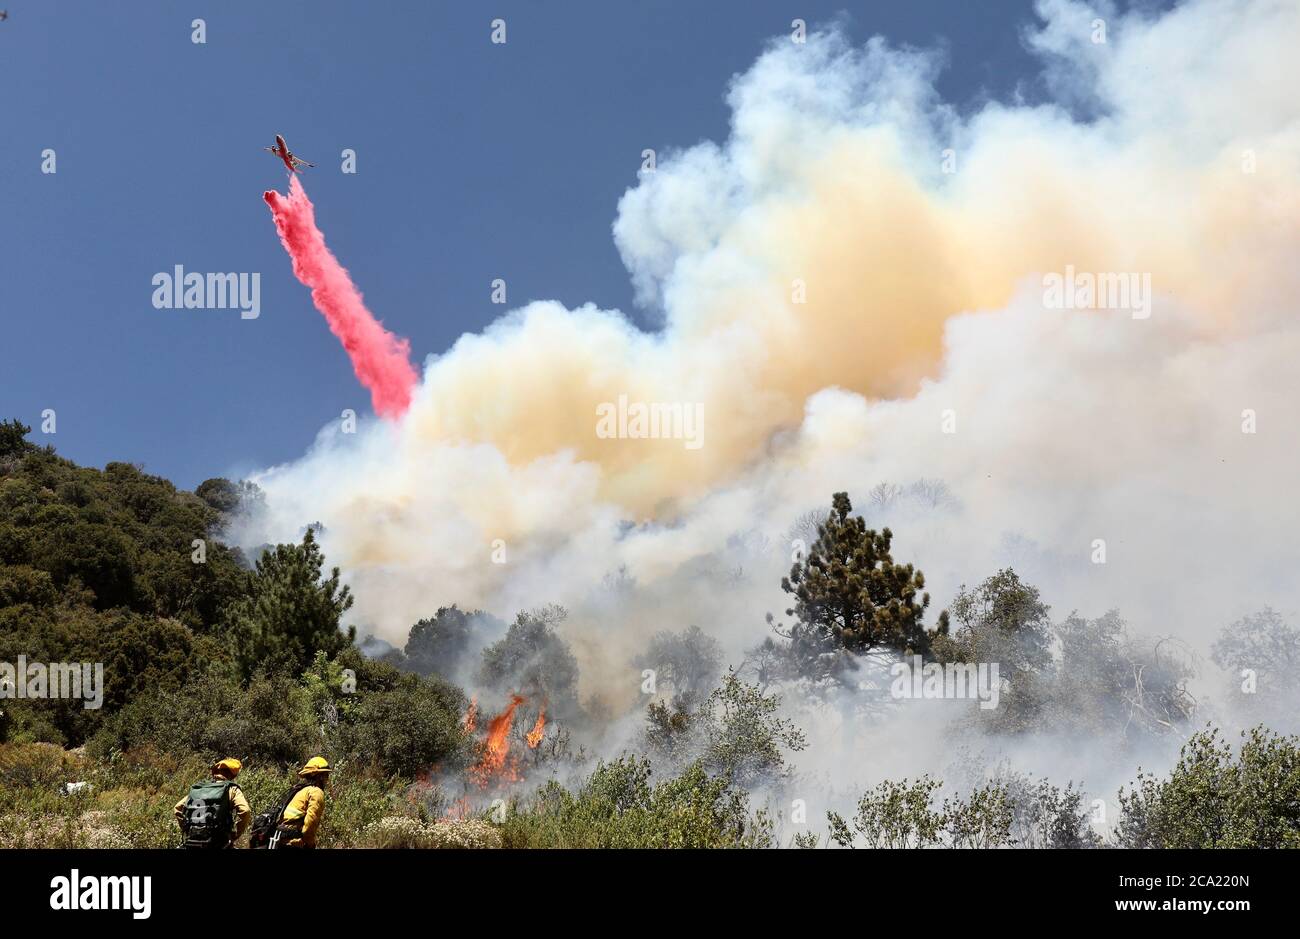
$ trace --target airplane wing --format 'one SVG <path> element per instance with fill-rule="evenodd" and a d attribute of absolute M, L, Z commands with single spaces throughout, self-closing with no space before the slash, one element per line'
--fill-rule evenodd
<path fill-rule="evenodd" d="M 296 165 L 303 165 L 314 168 L 316 165 L 306 161 L 295 157 L 294 161 Z"/>

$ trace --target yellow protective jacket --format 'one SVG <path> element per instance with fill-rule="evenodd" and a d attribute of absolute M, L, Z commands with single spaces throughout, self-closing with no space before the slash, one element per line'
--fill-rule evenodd
<path fill-rule="evenodd" d="M 299 790 L 293 797 L 281 817 L 281 824 L 297 830 L 299 834 L 285 842 L 290 847 L 315 848 L 325 805 L 325 795 L 323 789 L 314 785 L 308 785 Z"/>
<path fill-rule="evenodd" d="M 228 791 L 231 804 L 234 828 L 230 842 L 233 845 L 248 827 L 252 818 L 251 808 L 246 798 L 237 784 L 232 783 Z M 174 808 L 174 816 L 179 825 L 184 816 L 184 812 L 188 799 L 187 795 L 179 801 Z"/>

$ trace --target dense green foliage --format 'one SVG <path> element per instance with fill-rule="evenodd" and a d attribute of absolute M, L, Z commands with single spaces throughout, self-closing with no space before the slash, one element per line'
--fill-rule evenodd
<path fill-rule="evenodd" d="M 1242 744 L 1236 752 L 1211 728 L 1196 734 L 1183 746 L 1179 761 L 1168 777 L 1163 779 L 1141 773 L 1132 788 L 1119 794 L 1122 812 L 1117 834 L 1118 842 L 1125 847 L 1158 848 L 1300 848 L 1300 740 L 1257 727 L 1242 735 Z"/>
<path fill-rule="evenodd" d="M 348 587 L 340 585 L 340 569 L 334 568 L 328 578 L 322 579 L 323 556 L 311 528 L 307 529 L 301 545 L 279 545 L 258 559 L 254 576 L 248 579 L 247 592 L 230 603 L 224 618 L 226 633 L 245 678 L 260 670 L 298 675 L 309 665 L 318 651 L 333 655 L 350 646 L 355 638 L 355 627 L 350 627 L 345 635 L 340 630 L 341 617 L 354 602 Z"/>
<path fill-rule="evenodd" d="M 208 537 L 218 514 L 200 499 L 125 463 L 111 463 L 102 471 L 78 467 L 45 449 L 11 439 L 23 426 L 11 421 L 6 427 L 0 466 L 0 661 L 15 662 L 20 655 L 38 662 L 102 662 L 104 666 L 104 706 L 97 710 L 84 709 L 80 702 L 9 700 L 0 720 L 0 739 L 46 740 L 72 746 L 81 743 L 112 713 L 146 688 L 176 689 L 207 664 L 226 655 L 214 636 L 222 609 L 244 589 L 247 577 L 238 554 Z M 204 563 L 193 563 L 195 550 L 202 550 Z"/>
<path fill-rule="evenodd" d="M 699 764 L 691 765 L 681 775 L 655 783 L 651 781 L 652 770 L 647 760 L 626 757 L 599 766 L 574 793 L 554 781 L 541 788 L 531 799 L 511 807 L 501 828 L 506 847 L 658 848 L 766 847 L 772 843 L 772 821 L 763 810 L 751 812 L 746 794 L 728 785 L 727 779 L 709 775 Z"/>
<path fill-rule="evenodd" d="M 222 544 L 207 540 L 218 513 L 200 499 L 127 463 L 111 463 L 102 471 L 78 467 L 48 451 L 34 449 L 0 460 L 0 565 L 44 571 L 57 591 L 75 593 L 78 604 L 100 610 L 122 608 L 148 615 L 175 619 L 196 630 L 213 625 L 222 606 L 244 589 L 239 557 Z M 197 540 L 205 543 L 206 561 L 196 565 L 191 559 Z"/>
<path fill-rule="evenodd" d="M 131 809 L 112 829 L 132 844 L 163 847 L 174 834 L 170 806 L 212 759 L 235 754 L 248 766 L 240 779 L 252 798 L 260 779 L 274 779 L 262 801 L 274 799 L 300 761 L 319 753 L 349 768 L 359 795 L 366 779 L 386 780 L 385 791 L 437 764 L 456 768 L 469 757 L 460 722 L 466 703 L 462 692 L 440 679 L 420 677 L 365 658 L 353 647 L 354 631 L 340 622 L 352 600 L 337 568 L 328 572 L 311 527 L 299 543 L 270 546 L 251 568 L 217 537 L 239 514 L 255 510 L 261 494 L 250 484 L 208 479 L 193 495 L 125 463 L 111 463 L 102 471 L 78 466 L 26 441 L 27 426 L 11 421 L 0 425 L 0 662 L 103 663 L 102 707 L 88 709 L 81 698 L 7 698 L 0 702 L 0 744 L 7 756 L 0 780 L 28 780 L 30 792 L 10 792 L 0 808 L 0 840 L 13 844 L 18 829 L 36 830 L 63 819 L 41 844 L 82 843 L 101 812 L 115 817 L 124 799 Z M 333 820 L 353 812 L 368 825 L 390 808 L 384 800 L 363 811 L 336 794 Z M 76 797 L 61 797 L 57 786 L 74 780 L 92 784 Z M 148 782 L 122 769 L 150 766 Z M 167 789 L 151 789 L 148 807 L 140 799 L 165 776 Z"/>

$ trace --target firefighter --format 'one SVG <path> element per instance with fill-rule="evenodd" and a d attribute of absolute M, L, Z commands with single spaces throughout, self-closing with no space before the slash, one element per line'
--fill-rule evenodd
<path fill-rule="evenodd" d="M 174 806 L 174 815 L 184 835 L 182 847 L 190 849 L 220 849 L 232 847 L 248 826 L 252 817 L 251 809 L 239 786 L 233 782 L 242 768 L 241 762 L 234 758 L 225 758 L 211 765 L 209 778 L 193 785 L 187 795 Z"/>
<path fill-rule="evenodd" d="M 325 758 L 317 755 L 306 762 L 297 775 L 304 784 L 293 795 L 282 814 L 278 828 L 277 848 L 315 848 L 325 805 L 325 788 L 332 770 Z"/>

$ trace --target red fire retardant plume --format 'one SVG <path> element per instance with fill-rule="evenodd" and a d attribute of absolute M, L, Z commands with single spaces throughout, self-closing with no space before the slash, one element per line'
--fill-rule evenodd
<path fill-rule="evenodd" d="M 406 340 L 387 331 L 365 307 L 361 295 L 346 271 L 326 246 L 324 236 L 315 224 L 314 208 L 298 178 L 293 176 L 287 198 L 274 191 L 264 192 L 264 199 L 271 209 L 280 239 L 291 258 L 295 276 L 311 290 L 314 305 L 325 318 L 332 332 L 339 338 L 351 360 L 356 376 L 371 394 L 374 411 L 383 417 L 400 418 L 409 406 L 418 375 L 409 360 L 409 344 Z"/>

